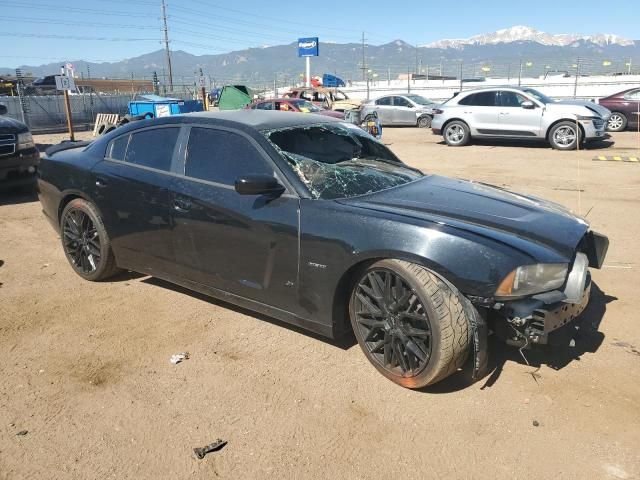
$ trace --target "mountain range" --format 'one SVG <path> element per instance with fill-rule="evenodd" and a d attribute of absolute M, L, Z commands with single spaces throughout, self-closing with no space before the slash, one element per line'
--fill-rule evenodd
<path fill-rule="evenodd" d="M 442 40 L 418 46 L 399 40 L 380 45 L 365 45 L 366 69 L 380 79 L 393 78 L 402 73 L 428 70 L 429 74 L 457 76 L 462 68 L 464 78 L 487 74 L 497 76 L 512 75 L 526 63 L 527 75 L 539 75 L 548 70 L 569 71 L 579 62 L 581 74 L 589 74 L 637 71 L 640 66 L 640 40 L 625 39 L 613 34 L 584 35 L 580 34 L 550 34 L 525 26 L 515 26 L 510 28 L 462 39 Z M 179 50 L 172 52 L 174 84 L 193 84 L 196 73 L 201 68 L 216 84 L 229 83 L 243 83 L 251 85 L 270 85 L 276 78 L 279 83 L 290 83 L 298 79 L 304 70 L 304 60 L 297 57 L 296 42 L 291 44 L 248 49 L 213 55 L 195 55 Z M 162 49 L 139 56 L 112 63 L 95 63 L 70 59 L 79 75 L 106 78 L 150 78 L 155 71 L 161 80 L 166 77 L 165 53 Z M 345 79 L 359 80 L 363 78 L 362 59 L 362 45 L 358 43 L 321 43 L 320 56 L 312 59 L 312 74 L 333 73 Z M 43 65 L 25 65 L 20 67 L 24 73 L 39 76 L 55 74 L 59 71 L 60 62 Z M 14 69 L 0 67 L 0 75 L 13 74 Z"/>

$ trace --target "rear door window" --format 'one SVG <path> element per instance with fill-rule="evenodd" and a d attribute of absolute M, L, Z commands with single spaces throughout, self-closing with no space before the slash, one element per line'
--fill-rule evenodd
<path fill-rule="evenodd" d="M 392 104 L 392 97 L 383 97 L 376 100 L 376 105 L 388 106 Z"/>
<path fill-rule="evenodd" d="M 170 171 L 173 155 L 180 129 L 179 127 L 169 127 L 165 128 L 155 128 L 132 133 L 128 145 L 126 152 L 125 161 L 138 165 L 165 171 Z"/>
<path fill-rule="evenodd" d="M 640 101 L 640 90 L 635 90 L 630 92 L 629 92 L 623 97 L 627 100 L 629 100 Z"/>
<path fill-rule="evenodd" d="M 476 106 L 499 106 L 496 100 L 497 92 L 493 91 L 489 91 L 487 92 L 479 92 L 468 96 L 457 102 L 461 105 Z"/>
<path fill-rule="evenodd" d="M 236 180 L 242 175 L 257 174 L 274 175 L 274 170 L 262 156 L 258 149 L 246 138 L 238 134 L 224 130 L 195 127 L 191 129 L 188 143 L 185 170 L 185 175 L 194 178 L 227 185 L 234 185 Z"/>

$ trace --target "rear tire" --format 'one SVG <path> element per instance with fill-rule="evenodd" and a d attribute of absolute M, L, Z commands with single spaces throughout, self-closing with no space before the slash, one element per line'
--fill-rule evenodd
<path fill-rule="evenodd" d="M 417 127 L 420 128 L 429 128 L 431 127 L 432 119 L 430 116 L 426 115 L 421 117 L 420 117 L 417 122 Z"/>
<path fill-rule="evenodd" d="M 443 137 L 447 145 L 457 147 L 465 146 L 470 143 L 471 136 L 469 128 L 465 122 L 457 120 L 454 120 L 446 125 L 443 131 Z"/>
<path fill-rule="evenodd" d="M 609 118 L 607 125 L 607 130 L 613 132 L 619 132 L 624 131 L 627 127 L 628 121 L 627 117 L 623 114 L 619 112 L 613 112 Z"/>
<path fill-rule="evenodd" d="M 349 306 L 351 323 L 358 342 L 366 357 L 380 373 L 392 381 L 406 388 L 419 388 L 438 382 L 460 369 L 467 359 L 472 343 L 472 328 L 464 307 L 466 300 L 457 290 L 420 265 L 398 260 L 389 259 L 376 262 L 366 269 L 353 288 Z"/>
<path fill-rule="evenodd" d="M 109 237 L 96 207 L 91 203 L 83 199 L 78 198 L 69 202 L 65 207 L 62 213 L 60 222 L 61 228 L 61 239 L 65 256 L 76 273 L 83 278 L 90 281 L 99 281 L 107 279 L 120 271 L 116 264 Z"/>
<path fill-rule="evenodd" d="M 576 150 L 577 142 L 581 142 L 583 136 L 580 128 L 573 122 L 567 121 L 563 121 L 553 126 L 553 127 L 549 133 L 549 142 L 554 149 L 561 150 Z M 578 133 L 576 136 L 576 130 Z"/>

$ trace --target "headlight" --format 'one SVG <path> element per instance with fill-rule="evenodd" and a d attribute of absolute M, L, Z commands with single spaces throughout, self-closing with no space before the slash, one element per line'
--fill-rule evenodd
<path fill-rule="evenodd" d="M 593 121 L 594 121 L 600 117 L 590 116 L 576 116 L 577 120 L 581 123 L 587 125 L 591 125 Z"/>
<path fill-rule="evenodd" d="M 25 132 L 23 133 L 19 133 L 18 136 L 18 145 L 17 149 L 19 150 L 23 150 L 33 148 L 35 147 L 32 135 L 30 132 Z"/>
<path fill-rule="evenodd" d="M 500 284 L 495 294 L 496 298 L 504 298 L 517 297 L 545 292 L 556 289 L 562 286 L 567 275 L 568 264 L 535 264 L 522 266 L 517 268 L 507 275 Z"/>

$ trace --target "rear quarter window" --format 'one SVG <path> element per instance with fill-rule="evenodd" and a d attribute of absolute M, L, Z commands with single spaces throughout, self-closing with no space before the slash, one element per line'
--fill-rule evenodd
<path fill-rule="evenodd" d="M 129 139 L 130 135 L 124 135 L 115 139 L 110 142 L 107 148 L 106 157 L 110 159 L 124 161 L 126 153 L 127 146 Z"/>

